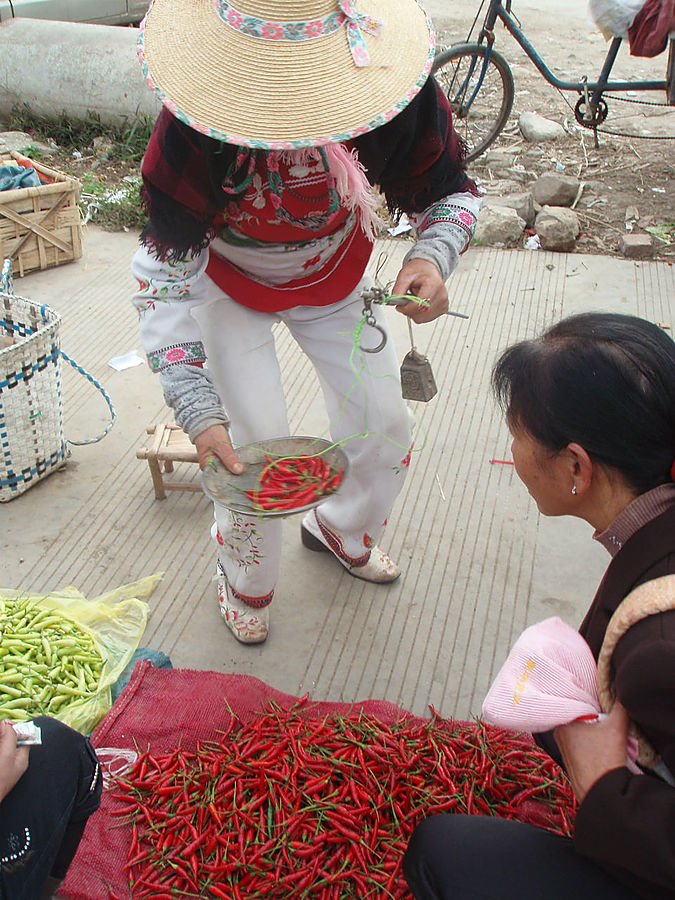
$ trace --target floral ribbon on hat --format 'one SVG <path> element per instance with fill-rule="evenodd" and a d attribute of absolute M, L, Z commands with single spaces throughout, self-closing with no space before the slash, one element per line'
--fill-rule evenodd
<path fill-rule="evenodd" d="M 223 22 L 244 35 L 272 41 L 301 41 L 326 36 L 345 26 L 348 44 L 354 63 L 357 67 L 369 66 L 370 58 L 362 31 L 377 37 L 381 34 L 384 24 L 379 18 L 357 12 L 353 0 L 338 0 L 338 10 L 322 18 L 303 21 L 290 21 L 272 22 L 242 13 L 226 0 L 215 0 L 216 11 Z"/>

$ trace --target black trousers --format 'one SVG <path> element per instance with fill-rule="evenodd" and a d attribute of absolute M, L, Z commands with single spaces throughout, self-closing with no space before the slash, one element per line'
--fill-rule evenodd
<path fill-rule="evenodd" d="M 88 739 L 54 719 L 39 717 L 33 721 L 42 728 L 42 745 L 30 746 L 28 769 L 0 805 L 0 900 L 37 900 L 49 876 L 59 879 L 64 877 L 78 847 L 88 818 L 100 805 L 102 778 L 96 755 Z"/>
<path fill-rule="evenodd" d="M 620 884 L 591 862 L 577 854 L 571 840 L 536 827 L 515 821 L 486 816 L 440 815 L 423 820 L 413 834 L 403 861 L 403 873 L 416 900 L 553 900 L 636 900 L 637 895 Z"/>

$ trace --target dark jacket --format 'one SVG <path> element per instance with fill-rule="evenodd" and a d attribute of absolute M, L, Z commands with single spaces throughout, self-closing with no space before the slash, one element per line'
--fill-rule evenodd
<path fill-rule="evenodd" d="M 633 775 L 625 768 L 618 768 L 599 778 L 578 808 L 574 840 L 576 850 L 596 863 L 642 898 L 661 900 L 675 897 L 675 788 L 653 774 Z M 618 642 L 612 660 L 615 694 L 631 719 L 639 726 L 671 772 L 675 774 L 675 610 L 648 617 L 631 627 Z M 611 615 L 627 594 L 640 584 L 663 575 L 675 574 L 675 506 L 636 531 L 613 558 L 579 630 L 597 659 Z M 537 736 L 537 742 L 560 761 L 550 734 Z"/>

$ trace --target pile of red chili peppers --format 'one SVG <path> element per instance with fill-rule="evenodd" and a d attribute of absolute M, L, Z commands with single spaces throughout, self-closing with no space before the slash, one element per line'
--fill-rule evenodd
<path fill-rule="evenodd" d="M 403 719 L 389 726 L 361 714 L 312 718 L 300 713 L 300 705 L 289 710 L 273 705 L 256 719 L 245 724 L 234 718 L 218 743 L 199 745 L 195 753 L 177 749 L 159 757 L 145 751 L 122 786 L 123 824 L 132 830 L 126 869 L 132 898 L 162 900 L 199 897 L 244 900 L 251 898 L 311 898 L 315 900 L 341 900 L 352 897 L 385 899 L 410 897 L 399 867 L 414 826 L 425 816 L 443 812 L 484 814 L 519 819 L 527 806 L 540 810 L 539 825 L 569 835 L 575 804 L 567 779 L 549 758 L 526 739 L 480 723 L 456 723 L 434 715 L 427 723 Z"/>
<path fill-rule="evenodd" d="M 291 457 L 275 460 L 265 455 L 266 464 L 259 479 L 259 486 L 246 492 L 247 497 L 259 510 L 273 510 L 280 511 L 300 508 L 321 499 L 337 490 L 343 478 L 343 469 L 335 470 L 321 456 L 309 456 Z"/>

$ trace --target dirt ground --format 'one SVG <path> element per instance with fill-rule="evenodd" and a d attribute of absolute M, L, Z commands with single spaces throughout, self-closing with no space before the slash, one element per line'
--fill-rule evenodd
<path fill-rule="evenodd" d="M 500 22 L 495 29 L 495 46 L 507 60 L 514 75 L 515 93 L 514 109 L 504 131 L 488 151 L 505 150 L 515 154 L 515 163 L 506 171 L 490 165 L 484 156 L 470 164 L 470 171 L 488 196 L 521 192 L 540 174 L 557 172 L 574 177 L 585 186 L 575 208 L 582 227 L 576 251 L 614 255 L 619 252 L 621 238 L 629 229 L 638 234 L 654 227 L 665 239 L 654 238 L 655 257 L 675 259 L 675 107 L 635 104 L 635 100 L 665 103 L 665 95 L 642 92 L 618 95 L 631 102 L 608 100 L 609 114 L 601 130 L 628 134 L 630 138 L 601 132 L 596 149 L 593 132 L 576 125 L 573 109 L 578 95 L 561 92 L 549 85 Z M 525 34 L 547 64 L 559 78 L 574 80 L 586 74 L 590 81 L 598 79 L 607 49 L 605 39 L 582 18 L 548 14 L 534 9 L 520 9 L 514 1 Z M 615 63 L 611 78 L 622 80 L 665 80 L 666 53 L 653 59 L 631 57 L 626 41 Z M 454 14 L 437 20 L 439 43 L 443 48 L 466 40 L 478 5 L 461 1 L 447 6 Z M 525 111 L 534 111 L 561 124 L 568 133 L 553 143 L 527 144 L 518 127 L 518 116 Z"/>

